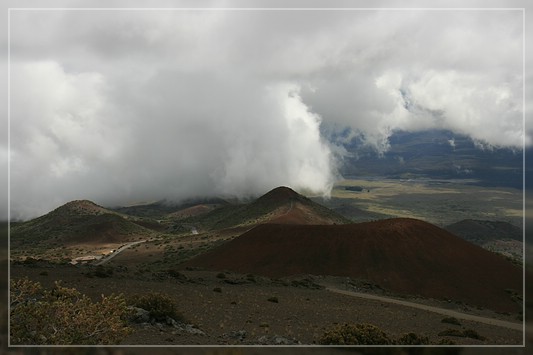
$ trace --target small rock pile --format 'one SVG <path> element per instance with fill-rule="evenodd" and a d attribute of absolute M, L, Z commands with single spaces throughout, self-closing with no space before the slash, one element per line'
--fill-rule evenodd
<path fill-rule="evenodd" d="M 130 320 L 131 322 L 147 327 L 156 327 L 162 329 L 165 327 L 171 327 L 175 329 L 171 334 L 183 333 L 187 333 L 193 335 L 206 336 L 205 332 L 195 327 L 194 325 L 176 321 L 176 320 L 168 316 L 159 319 L 151 316 L 150 312 L 142 308 L 136 307 L 130 307 L 132 314 Z"/>
<path fill-rule="evenodd" d="M 266 335 L 261 336 L 254 339 L 247 340 L 247 332 L 244 330 L 231 331 L 233 332 L 223 334 L 222 337 L 228 340 L 232 340 L 244 344 L 269 345 L 298 345 L 302 344 L 298 340 L 277 335 L 268 336 Z"/>

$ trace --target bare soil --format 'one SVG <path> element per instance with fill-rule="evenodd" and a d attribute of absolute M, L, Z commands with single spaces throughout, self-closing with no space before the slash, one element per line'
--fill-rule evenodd
<path fill-rule="evenodd" d="M 55 280 L 62 280 L 65 286 L 74 287 L 97 300 L 101 294 L 122 293 L 128 296 L 153 292 L 166 293 L 175 299 L 185 319 L 206 334 L 195 335 L 180 331 L 170 326 L 154 324 L 134 325 L 135 332 L 121 343 L 125 345 L 236 345 L 267 344 L 274 345 L 276 341 L 289 341 L 296 344 L 314 345 L 326 330 L 337 324 L 352 323 L 369 323 L 380 327 L 393 339 L 410 332 L 427 337 L 434 343 L 447 338 L 460 345 L 522 344 L 523 332 L 515 330 L 464 320 L 458 325 L 442 323 L 443 315 L 409 307 L 334 293 L 317 287 L 318 282 L 347 287 L 345 278 L 303 276 L 291 278 L 276 279 L 228 272 L 223 273 L 197 270 L 185 270 L 179 278 L 159 273 L 140 274 L 117 268 L 109 278 L 86 277 L 87 266 L 48 265 L 43 264 L 34 266 L 12 265 L 11 278 L 27 277 L 40 282 L 47 287 L 51 287 Z M 504 320 L 517 322 L 517 314 L 499 314 L 486 309 L 476 309 L 460 304 L 418 298 L 413 301 Z M 486 339 L 480 340 L 463 337 L 444 337 L 437 334 L 450 328 L 459 330 L 472 329 Z M 360 288 L 366 292 L 383 294 L 379 289 L 373 290 L 371 285 L 362 283 Z"/>

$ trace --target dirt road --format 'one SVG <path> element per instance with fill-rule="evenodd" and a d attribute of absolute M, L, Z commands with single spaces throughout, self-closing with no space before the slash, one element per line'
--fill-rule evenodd
<path fill-rule="evenodd" d="M 473 321 L 502 327 L 515 330 L 523 331 L 523 323 L 515 323 L 496 319 L 477 316 L 473 315 L 450 310 L 416 303 L 385 297 L 351 291 L 343 290 L 324 285 L 328 291 L 346 295 L 356 297 L 374 300 L 406 306 L 440 314 L 460 319 Z"/>
<path fill-rule="evenodd" d="M 144 243 L 148 240 L 142 240 L 140 241 L 132 242 L 124 245 L 119 248 L 112 253 L 107 255 L 100 260 L 94 265 L 102 265 L 106 263 L 116 256 L 121 252 L 129 248 L 138 244 Z"/>

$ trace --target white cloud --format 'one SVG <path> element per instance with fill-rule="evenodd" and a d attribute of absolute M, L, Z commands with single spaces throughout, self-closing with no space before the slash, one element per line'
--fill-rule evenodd
<path fill-rule="evenodd" d="M 388 149 L 387 138 L 395 129 L 418 130 L 443 128 L 467 135 L 490 146 L 521 147 L 524 134 L 522 127 L 522 24 L 520 11 L 480 11 L 396 11 L 369 12 L 353 26 L 345 28 L 343 40 L 351 41 L 352 45 L 338 44 L 346 51 L 339 53 L 339 62 L 345 65 L 332 68 L 326 67 L 309 81 L 316 91 L 305 93 L 304 98 L 327 122 L 332 120 L 351 127 L 372 146 L 381 151 Z M 531 144 L 531 137 L 527 134 L 526 143 Z"/>
<path fill-rule="evenodd" d="M 325 142 L 319 130 L 326 127 L 349 128 L 381 153 L 388 148 L 388 138 L 395 129 L 417 130 L 442 127 L 468 136 L 488 146 L 521 146 L 522 50 L 522 14 L 518 11 L 410 11 L 143 11 L 16 11 L 11 13 L 12 111 L 12 205 L 15 216 L 32 217 L 74 198 L 88 198 L 107 205 L 169 197 L 177 199 L 201 194 L 224 193 L 239 195 L 258 194 L 280 184 L 327 193 L 336 174 L 333 152 L 344 154 L 344 149 Z"/>
<path fill-rule="evenodd" d="M 448 140 L 449 145 L 451 146 L 454 151 L 456 147 L 455 140 L 456 139 L 452 138 Z"/>
<path fill-rule="evenodd" d="M 412 130 L 418 130 L 434 128 L 450 130 L 459 133 L 468 135 L 474 139 L 485 142 L 490 145 L 505 147 L 522 147 L 522 126 L 521 97 L 516 94 L 520 83 L 498 82 L 492 82 L 483 75 L 464 73 L 459 73 L 455 71 L 428 71 L 411 80 L 408 74 L 400 83 L 396 82 L 389 86 L 389 94 L 396 98 L 396 108 L 385 120 L 384 124 L 397 129 Z M 381 77 L 379 82 L 385 81 Z"/>
<path fill-rule="evenodd" d="M 14 217 L 27 218 L 38 209 L 44 211 L 69 199 L 89 197 L 105 204 L 125 203 L 130 200 L 173 198 L 178 199 L 196 195 L 225 194 L 243 196 L 260 193 L 283 184 L 327 194 L 334 179 L 330 150 L 320 137 L 318 116 L 310 112 L 300 98 L 298 85 L 282 83 L 265 86 L 252 80 L 239 80 L 220 73 L 182 73 L 168 70 L 122 92 L 107 85 L 109 79 L 98 73 L 67 73 L 55 62 L 33 62 L 14 66 L 12 129 L 12 205 Z M 113 95 L 125 95 L 125 98 L 112 100 Z M 121 87 L 127 87 L 126 83 L 114 82 Z"/>

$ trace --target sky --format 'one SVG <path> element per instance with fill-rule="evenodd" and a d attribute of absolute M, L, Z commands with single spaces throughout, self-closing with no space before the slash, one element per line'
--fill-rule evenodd
<path fill-rule="evenodd" d="M 340 176 L 338 172 L 344 152 L 343 142 L 332 139 L 332 132 L 349 130 L 348 140 L 357 137 L 381 154 L 388 149 L 388 138 L 396 130 L 446 129 L 472 138 L 483 147 L 506 147 L 516 149 L 532 144 L 532 130 L 523 131 L 523 15 L 521 10 L 318 10 L 186 10 L 52 11 L 19 9 L 10 11 L 9 66 L 9 105 L 9 136 L 1 136 L 0 151 L 3 161 L 10 163 L 10 214 L 13 219 L 31 219 L 73 199 L 89 199 L 107 207 L 167 199 L 177 201 L 190 197 L 216 195 L 243 197 L 257 196 L 281 184 L 326 197 Z M 208 7 L 229 8 L 232 1 L 209 1 Z M 0 217 L 8 216 L 6 208 L 1 207 Z"/>

